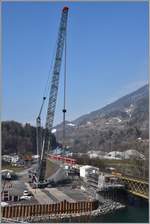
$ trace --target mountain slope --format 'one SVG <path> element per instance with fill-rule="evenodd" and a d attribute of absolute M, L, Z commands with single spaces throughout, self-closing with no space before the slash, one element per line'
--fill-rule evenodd
<path fill-rule="evenodd" d="M 74 123 L 79 124 L 80 122 L 84 122 L 87 119 L 92 120 L 90 119 L 95 119 L 96 117 L 101 116 L 108 114 L 110 114 L 117 111 L 119 112 L 120 111 L 125 112 L 125 110 L 123 109 L 130 107 L 131 104 L 136 105 L 142 100 L 143 102 L 143 99 L 147 99 L 148 101 L 148 91 L 149 86 L 147 85 L 144 86 L 130 94 L 126 95 L 127 96 L 122 97 L 116 101 L 100 109 L 90 113 L 82 116 L 75 120 Z"/>
<path fill-rule="evenodd" d="M 147 146 L 149 119 L 149 87 L 150 86 L 146 85 L 141 88 L 135 91 L 100 109 L 90 113 L 82 116 L 75 120 L 71 122 L 67 121 L 66 130 L 66 141 L 72 148 L 75 151 L 85 152 L 91 150 L 111 151 L 114 150 L 126 150 L 130 148 L 138 149 L 138 151 L 142 150 L 146 150 Z M 56 127 L 57 131 L 57 137 L 60 142 L 62 139 L 62 123 Z M 140 144 L 141 149 L 139 146 L 138 138 L 142 138 L 143 140 Z"/>

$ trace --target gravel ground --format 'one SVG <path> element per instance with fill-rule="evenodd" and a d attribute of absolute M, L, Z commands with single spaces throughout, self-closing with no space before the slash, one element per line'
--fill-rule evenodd
<path fill-rule="evenodd" d="M 66 194 L 73 199 L 77 201 L 88 200 L 89 199 L 86 193 L 83 192 L 79 189 L 71 189 L 71 187 L 59 187 L 58 189 L 64 193 Z"/>
<path fill-rule="evenodd" d="M 9 191 L 11 196 L 18 195 L 19 197 L 23 195 L 23 191 L 26 190 L 28 190 L 26 185 L 25 182 L 28 182 L 28 171 L 31 169 L 35 169 L 36 165 L 37 164 L 33 164 L 31 168 L 26 169 L 19 173 L 18 178 L 18 180 L 13 181 L 9 182 L 12 184 L 12 188 L 4 187 L 6 188 L 4 189 Z M 89 198 L 86 193 L 85 193 L 80 190 L 80 186 L 77 186 L 77 182 L 80 185 L 78 181 L 73 178 L 74 180 L 71 184 L 58 187 L 60 186 L 58 184 L 57 189 L 61 191 L 65 194 L 71 198 L 76 201 L 86 200 L 90 199 Z M 51 177 L 58 179 L 61 179 L 63 175 L 62 174 L 66 175 L 65 174 L 61 167 L 60 169 L 59 164 L 55 164 L 49 161 L 48 166 L 50 170 L 49 169 L 49 173 L 53 174 Z M 37 204 L 39 200 L 38 201 L 33 197 L 32 199 L 28 200 L 23 200 L 15 202 L 10 202 L 11 206 L 13 204 Z M 53 196 L 48 190 L 44 189 L 40 189 L 41 193 L 43 192 L 44 193 L 55 202 L 59 201 L 57 200 L 59 199 Z M 72 188 L 75 183 L 76 187 Z M 2 185 L 3 187 L 3 182 Z M 76 188 L 78 187 L 79 189 Z"/>

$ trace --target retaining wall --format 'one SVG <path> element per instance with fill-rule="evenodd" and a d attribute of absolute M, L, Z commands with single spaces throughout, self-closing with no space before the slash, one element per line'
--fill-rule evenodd
<path fill-rule="evenodd" d="M 64 201 L 59 203 L 53 204 L 48 204 L 40 205 L 42 204 L 26 205 L 16 205 L 4 207 L 2 207 L 2 217 L 5 218 L 30 217 L 35 216 L 39 216 L 55 214 L 73 213 L 77 213 L 88 212 L 97 209 L 98 205 L 98 201 L 83 201 L 72 203 L 66 202 L 68 201 Z"/>

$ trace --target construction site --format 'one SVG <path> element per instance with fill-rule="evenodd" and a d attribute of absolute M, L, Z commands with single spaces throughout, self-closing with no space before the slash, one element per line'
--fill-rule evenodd
<path fill-rule="evenodd" d="M 69 8 L 66 6 L 62 9 L 57 40 L 57 45 L 52 70 L 50 76 L 52 81 L 48 83 L 48 87 L 46 93 L 42 98 L 42 102 L 36 121 L 36 134 L 37 154 L 27 166 L 18 172 L 14 172 L 11 170 L 2 170 L 2 190 L 1 194 L 2 220 L 4 222 L 40 222 L 40 221 L 66 218 L 78 216 L 96 216 L 109 213 L 119 209 L 123 209 L 128 205 L 125 201 L 128 194 L 147 200 L 148 200 L 148 182 L 126 177 L 119 173 L 114 169 L 102 171 L 97 167 L 86 164 L 86 165 L 78 164 L 76 159 L 66 154 L 67 147 L 65 139 L 66 137 L 65 127 L 66 123 L 66 80 L 67 72 L 66 68 L 67 58 L 67 24 Z M 64 82 L 63 90 L 64 88 L 62 115 L 63 113 L 63 139 L 61 143 L 61 148 L 59 153 L 55 154 L 51 146 L 51 134 L 55 135 L 54 124 L 54 120 L 59 84 L 62 63 L 64 63 L 64 72 L 63 76 Z M 44 128 L 41 124 L 41 116 L 46 99 L 48 99 L 48 105 Z"/>

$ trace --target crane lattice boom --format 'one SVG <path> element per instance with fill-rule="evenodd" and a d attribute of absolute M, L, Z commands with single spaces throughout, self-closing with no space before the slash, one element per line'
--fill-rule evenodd
<path fill-rule="evenodd" d="M 57 48 L 56 52 L 55 61 L 53 72 L 51 87 L 50 91 L 48 107 L 47 113 L 46 124 L 46 128 L 51 131 L 52 127 L 53 127 L 53 123 L 55 110 L 57 97 L 59 82 L 59 78 L 61 66 L 63 51 L 66 34 L 67 26 L 68 8 L 69 7 L 64 7 L 61 18 L 60 26 L 58 36 Z"/>
<path fill-rule="evenodd" d="M 42 148 L 41 150 L 39 149 L 41 155 L 40 156 L 39 163 L 38 176 L 38 180 L 39 182 L 43 182 L 45 178 L 46 164 L 46 155 L 49 149 L 50 136 L 51 132 L 53 126 L 54 116 L 56 105 L 57 96 L 58 92 L 59 82 L 60 71 L 62 62 L 63 50 L 65 42 L 67 27 L 68 7 L 64 7 L 62 11 L 61 19 L 59 29 L 58 36 L 56 53 L 55 57 L 53 70 L 52 75 L 51 85 L 49 97 L 48 108 L 47 112 L 46 121 L 45 127 L 46 129 L 42 145 L 39 141 L 38 147 L 39 146 L 41 145 Z M 37 120 L 37 124 L 40 124 L 40 121 Z"/>

